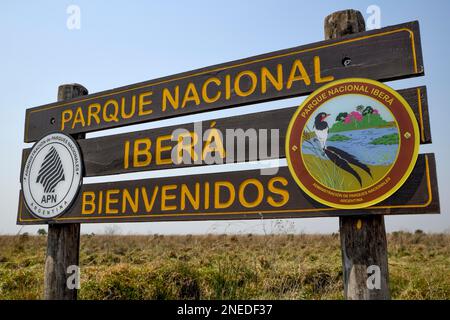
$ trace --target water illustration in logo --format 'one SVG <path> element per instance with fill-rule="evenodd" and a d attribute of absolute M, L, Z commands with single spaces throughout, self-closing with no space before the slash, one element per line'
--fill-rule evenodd
<path fill-rule="evenodd" d="M 352 191 L 371 186 L 384 177 L 391 168 L 397 156 L 399 148 L 399 133 L 398 126 L 391 112 L 381 103 L 367 96 L 359 95 L 335 97 L 324 103 L 317 111 L 310 115 L 302 134 L 302 157 L 306 168 L 313 177 L 327 187 L 340 191 Z"/>

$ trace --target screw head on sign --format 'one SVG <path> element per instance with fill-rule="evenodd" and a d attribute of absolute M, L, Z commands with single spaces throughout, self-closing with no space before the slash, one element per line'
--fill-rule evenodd
<path fill-rule="evenodd" d="M 342 63 L 344 67 L 346 67 L 350 66 L 352 62 L 351 58 L 347 57 L 346 57 L 342 59 Z"/>
<path fill-rule="evenodd" d="M 411 137 L 411 133 L 409 132 L 405 132 L 404 136 L 407 140 L 408 139 Z"/>

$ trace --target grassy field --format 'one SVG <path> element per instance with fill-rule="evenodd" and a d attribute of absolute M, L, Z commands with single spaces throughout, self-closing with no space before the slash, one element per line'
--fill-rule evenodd
<path fill-rule="evenodd" d="M 343 299 L 340 247 L 338 235 L 269 235 L 265 236 L 245 235 L 168 236 L 154 235 L 148 236 L 84 235 L 81 241 L 81 289 L 79 295 L 80 299 Z M 396 299 L 450 299 L 450 235 L 396 232 L 388 236 L 390 279 L 392 296 Z M 38 299 L 42 297 L 46 236 L 0 236 L 0 299 Z"/>

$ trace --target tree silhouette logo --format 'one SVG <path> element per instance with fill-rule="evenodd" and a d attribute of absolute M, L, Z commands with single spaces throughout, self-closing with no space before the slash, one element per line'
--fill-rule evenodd
<path fill-rule="evenodd" d="M 55 188 L 58 184 L 60 182 L 65 180 L 64 171 L 62 163 L 58 153 L 53 145 L 45 157 L 40 169 L 36 182 L 42 184 L 45 193 L 55 193 Z"/>
<path fill-rule="evenodd" d="M 53 133 L 44 137 L 36 143 L 31 150 L 25 164 L 22 179 L 22 193 L 28 210 L 36 217 L 42 219 L 54 219 L 66 212 L 71 206 L 77 195 L 82 182 L 82 157 L 76 141 L 69 136 L 61 133 Z"/>

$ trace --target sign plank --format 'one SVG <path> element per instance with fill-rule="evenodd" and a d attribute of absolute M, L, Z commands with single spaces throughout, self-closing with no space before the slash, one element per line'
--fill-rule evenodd
<path fill-rule="evenodd" d="M 24 142 L 32 142 L 51 132 L 59 131 L 69 134 L 88 132 L 154 120 L 273 100 L 309 94 L 325 83 L 333 80 L 351 77 L 361 77 L 384 81 L 424 75 L 424 71 L 418 21 L 398 25 L 360 33 L 337 39 L 323 41 L 235 61 L 109 90 L 70 100 L 27 109 L 26 116 L 24 138 Z"/>
<path fill-rule="evenodd" d="M 171 140 L 172 133 L 181 128 L 191 132 L 194 130 L 194 123 L 183 125 L 159 128 L 96 138 L 78 140 L 82 152 L 85 171 L 85 176 L 99 176 L 153 170 L 187 167 L 207 164 L 203 161 L 187 163 L 174 163 L 171 159 L 171 151 L 176 148 L 177 142 Z M 279 148 L 278 157 L 285 158 L 285 135 L 289 122 L 297 107 L 288 108 L 206 121 L 201 124 L 201 132 L 205 133 L 212 125 L 224 135 L 224 147 L 229 139 L 225 134 L 227 129 L 241 129 L 245 131 L 255 129 L 257 133 L 261 129 L 279 129 Z M 429 123 L 426 87 L 422 86 L 397 91 L 410 103 L 416 117 L 420 128 L 422 144 L 432 143 Z M 241 158 L 237 157 L 238 149 L 234 148 L 234 158 L 232 162 L 237 162 L 263 159 L 260 155 L 256 154 L 257 158 L 251 160 L 249 151 L 252 146 L 257 149 L 258 141 L 249 134 L 249 139 L 245 139 L 245 144 L 243 150 L 247 150 Z M 141 151 L 141 155 L 136 160 L 134 148 L 144 148 L 149 145 L 148 152 Z M 267 145 L 272 156 L 274 152 L 270 150 L 271 142 L 270 131 L 267 135 Z M 30 149 L 24 149 L 22 168 L 29 153 Z M 201 160 L 201 148 L 197 158 Z M 234 146 L 239 142 L 235 139 Z"/>
<path fill-rule="evenodd" d="M 293 180 L 287 167 L 281 167 L 276 175 L 261 175 L 259 170 L 240 171 L 228 173 L 201 174 L 193 176 L 183 176 L 164 178 L 89 184 L 83 186 L 72 208 L 62 216 L 49 223 L 75 223 L 130 222 L 187 220 L 213 220 L 279 218 L 321 217 L 349 215 L 384 214 L 438 213 L 440 209 L 437 186 L 434 154 L 422 154 L 419 158 L 411 175 L 406 182 L 394 195 L 373 207 L 355 210 L 341 210 L 324 206 L 305 195 Z M 21 193 L 17 224 L 42 224 L 46 222 L 32 216 L 24 205 Z"/>

